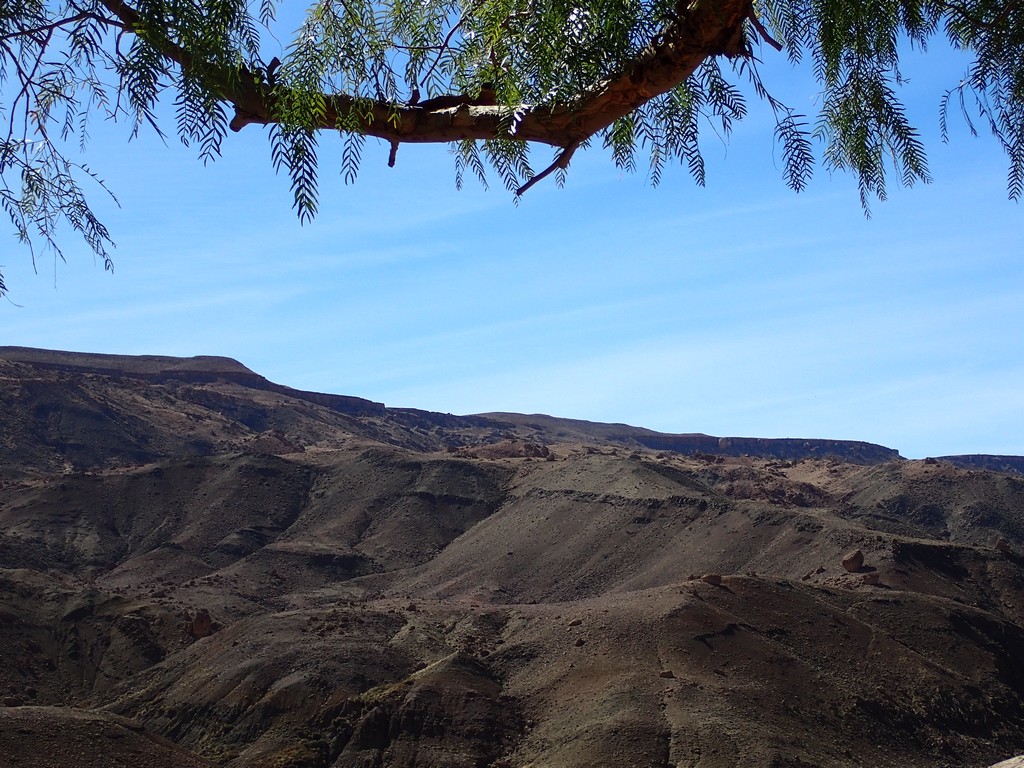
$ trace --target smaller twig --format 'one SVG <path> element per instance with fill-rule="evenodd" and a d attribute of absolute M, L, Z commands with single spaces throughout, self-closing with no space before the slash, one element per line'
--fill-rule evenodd
<path fill-rule="evenodd" d="M 1016 10 L 1018 4 L 1017 0 L 1014 0 L 1005 4 L 998 15 L 990 22 L 986 22 L 974 17 L 970 10 L 960 5 L 950 2 L 940 2 L 940 5 L 946 9 L 958 13 L 971 23 L 983 29 L 990 30 L 995 29 L 1004 22 L 1012 11 Z"/>
<path fill-rule="evenodd" d="M 516 190 L 516 196 L 520 197 L 533 186 L 558 169 L 567 169 L 573 155 L 580 145 L 581 141 L 575 141 L 562 149 L 550 166 L 534 176 Z"/>
<path fill-rule="evenodd" d="M 442 50 L 443 46 L 439 44 L 437 45 L 421 45 L 417 46 L 413 45 L 403 45 L 392 42 L 391 47 L 397 50 L 410 51 L 414 51 L 418 52 L 423 51 L 433 51 Z"/>
<path fill-rule="evenodd" d="M 388 167 L 392 168 L 395 166 L 397 153 L 399 146 L 399 142 L 395 141 L 391 141 L 388 163 Z"/>
<path fill-rule="evenodd" d="M 482 3 L 478 1 L 473 6 L 469 7 L 447 33 L 440 46 L 436 47 L 438 52 L 436 57 L 424 76 L 417 79 L 424 84 L 425 88 L 429 88 L 429 84 L 430 78 L 443 57 L 445 50 L 447 50 L 455 34 L 471 15 Z"/>
<path fill-rule="evenodd" d="M 23 68 L 19 59 L 10 48 L 6 41 L 0 40 L 0 45 L 13 63 L 21 84 L 21 89 L 11 103 L 8 132 L 8 136 L 15 135 L 15 127 L 16 113 L 19 103 L 24 102 L 24 129 L 23 134 L 28 138 L 32 101 L 38 101 L 34 84 L 36 75 L 41 64 L 50 38 L 54 32 L 51 30 L 46 33 L 47 37 L 37 53 L 31 72 L 26 72 Z"/>
<path fill-rule="evenodd" d="M 276 71 L 281 66 L 281 62 L 279 58 L 275 56 L 271 60 L 266 66 L 265 73 L 267 84 L 272 87 L 276 84 Z"/>
<path fill-rule="evenodd" d="M 86 19 L 88 15 L 83 12 L 67 18 L 61 19 L 52 23 L 33 28 L 25 29 L 19 29 L 0 36 L 0 39 L 4 40 L 21 36 L 25 36 L 34 37 L 37 33 L 47 32 L 62 26 L 80 21 Z"/>
<path fill-rule="evenodd" d="M 1012 11 L 1016 10 L 1019 3 L 1015 1 L 1013 2 L 1008 2 L 997 16 L 990 24 L 990 28 L 995 28 L 1001 25 L 1005 21 Z"/>
<path fill-rule="evenodd" d="M 110 19 L 88 11 L 81 11 L 77 14 L 48 24 L 33 28 L 16 30 L 0 36 L 0 41 L 20 37 L 30 37 L 38 43 L 43 44 L 35 35 L 44 32 L 48 33 L 67 25 L 87 20 L 92 20 L 102 24 L 124 29 L 124 25 L 114 19 Z"/>
<path fill-rule="evenodd" d="M 752 25 L 764 41 L 780 52 L 783 50 L 783 45 L 774 39 L 768 32 L 757 17 L 751 6 L 748 11 L 748 18 Z"/>

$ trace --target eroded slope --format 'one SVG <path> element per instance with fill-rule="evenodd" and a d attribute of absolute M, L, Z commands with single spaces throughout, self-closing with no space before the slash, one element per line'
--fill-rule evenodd
<path fill-rule="evenodd" d="M 858 443 L 855 463 L 834 457 L 792 458 L 790 442 L 759 458 L 645 447 L 646 430 L 503 414 L 471 418 L 378 408 L 277 387 L 230 361 L 178 363 L 173 360 L 99 361 L 41 355 L 0 361 L 6 417 L 0 507 L 0 725 L 53 745 L 27 762 L 15 739 L 0 740 L 0 763 L 51 768 L 92 765 L 73 755 L 92 738 L 95 764 L 316 768 L 534 767 L 981 766 L 1024 750 L 1024 485 L 1014 474 L 959 468 L 945 461 L 907 462 Z M 858 549 L 863 559 L 848 568 L 842 560 Z"/>

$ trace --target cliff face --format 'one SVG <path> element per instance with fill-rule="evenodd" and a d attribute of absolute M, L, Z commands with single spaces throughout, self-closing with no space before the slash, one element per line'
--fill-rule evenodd
<path fill-rule="evenodd" d="M 682 766 L 982 766 L 1024 749 L 1024 478 L 939 460 L 905 461 L 889 448 L 854 442 L 664 435 L 633 427 L 512 414 L 451 416 L 287 389 L 225 358 L 125 358 L 2 348 L 0 366 L 0 764 L 24 765 L 25 744 L 42 744 L 32 768 L 104 765 L 323 768 Z"/>

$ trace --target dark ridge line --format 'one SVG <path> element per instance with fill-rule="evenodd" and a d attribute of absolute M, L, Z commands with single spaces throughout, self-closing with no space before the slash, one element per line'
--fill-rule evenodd
<path fill-rule="evenodd" d="M 386 411 L 384 404 L 353 396 L 330 394 L 300 390 L 274 383 L 231 358 L 215 356 L 199 356 L 184 358 L 164 356 L 138 356 L 52 351 L 21 347 L 0 347 L 0 358 L 45 369 L 106 376 L 112 378 L 129 378 L 157 383 L 173 380 L 189 383 L 210 383 L 220 380 L 238 384 L 256 390 L 273 392 L 315 404 L 350 415 L 384 415 Z"/>
<path fill-rule="evenodd" d="M 684 454 L 705 454 L 737 457 L 746 456 L 784 460 L 798 460 L 804 458 L 839 458 L 850 463 L 873 464 L 904 460 L 896 449 L 861 441 L 808 438 L 721 437 L 699 433 L 665 433 L 618 423 L 609 424 L 562 418 L 539 414 L 525 415 L 495 412 L 478 415 L 538 430 L 590 436 L 621 444 Z"/>
<path fill-rule="evenodd" d="M 896 449 L 864 441 L 790 438 L 721 437 L 699 433 L 664 433 L 620 423 L 605 423 L 554 417 L 542 414 L 521 414 L 498 412 L 469 415 L 444 414 L 412 408 L 389 408 L 382 403 L 358 397 L 300 390 L 270 381 L 233 358 L 218 356 L 179 357 L 152 355 L 130 355 L 65 351 L 16 346 L 0 346 L 0 359 L 45 369 L 161 383 L 172 380 L 196 384 L 224 381 L 261 391 L 269 391 L 354 416 L 390 416 L 400 422 L 426 422 L 437 426 L 491 428 L 525 427 L 543 434 L 546 438 L 563 433 L 568 437 L 690 455 L 696 454 L 788 460 L 811 458 L 836 458 L 848 462 L 867 465 L 906 460 Z M 927 461 L 942 461 L 961 468 L 1024 474 L 1024 456 L 977 454 L 931 457 Z"/>
<path fill-rule="evenodd" d="M 949 463 L 960 468 L 971 469 L 980 469 L 1007 473 L 1024 474 L 1024 456 L 1014 455 L 966 454 L 962 455 L 955 455 L 934 457 L 935 460 Z"/>

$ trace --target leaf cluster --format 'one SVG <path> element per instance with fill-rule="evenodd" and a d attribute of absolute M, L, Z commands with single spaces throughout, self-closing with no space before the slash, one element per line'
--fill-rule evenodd
<path fill-rule="evenodd" d="M 165 135 L 157 106 L 169 90 L 174 107 L 174 133 L 205 162 L 218 156 L 229 126 L 229 111 L 242 109 L 238 94 L 255 94 L 269 105 L 271 160 L 290 179 L 297 216 L 306 222 L 318 211 L 318 132 L 330 126 L 344 136 L 338 164 L 346 183 L 355 182 L 362 161 L 366 129 L 374 120 L 399 123 L 398 113 L 445 98 L 502 109 L 496 135 L 454 143 L 456 182 L 461 187 L 467 172 L 484 182 L 495 172 L 507 189 L 518 191 L 553 170 L 561 182 L 575 147 L 592 143 L 588 136 L 556 149 L 555 163 L 538 175 L 531 166 L 529 145 L 516 130 L 527 114 L 567 114 L 586 107 L 587 99 L 663 51 L 667 35 L 698 7 L 723 0 L 391 0 L 317 0 L 287 38 L 272 0 L 0 0 L 0 160 L 0 203 L 19 241 L 61 257 L 60 230 L 70 227 L 109 266 L 112 240 L 87 200 L 87 187 L 106 188 L 84 163 L 72 159 L 88 145 L 90 124 L 95 118 L 126 120 L 134 133 L 145 126 Z M 658 185 L 670 163 L 683 164 L 699 185 L 707 178 L 699 139 L 709 131 L 727 139 L 734 123 L 746 117 L 751 94 L 772 109 L 785 182 L 799 192 L 810 182 L 818 155 L 826 170 L 853 172 L 865 212 L 873 199 L 885 199 L 891 176 L 906 185 L 930 179 L 924 147 L 901 99 L 900 54 L 910 46 L 923 49 L 938 36 L 973 56 L 971 66 L 941 102 L 944 137 L 950 108 L 957 106 L 973 132 L 986 127 L 1008 154 L 1008 195 L 1018 200 L 1024 192 L 1024 10 L 1020 0 L 752 0 L 750 20 L 737 30 L 740 54 L 728 59 L 710 52 L 699 67 L 669 90 L 638 98 L 597 132 L 617 168 L 635 171 L 644 152 L 648 178 Z M 792 63 L 810 66 L 820 86 L 816 115 L 807 116 L 774 97 L 763 80 L 754 48 L 769 35 L 779 40 Z M 281 55 L 280 66 L 264 64 L 273 52 Z"/>
<path fill-rule="evenodd" d="M 28 246 L 34 263 L 45 251 L 63 259 L 57 233 L 62 225 L 78 233 L 109 270 L 113 267 L 108 251 L 113 244 L 109 233 L 87 201 L 86 188 L 91 185 L 105 190 L 103 183 L 85 164 L 67 158 L 65 148 L 69 143 L 84 147 L 88 140 L 90 119 L 95 112 L 110 112 L 113 96 L 101 73 L 114 64 L 114 57 L 104 46 L 106 34 L 94 4 L 62 4 L 56 9 L 39 0 L 9 6 L 5 0 L 0 5 L 0 122 L 7 130 L 0 132 L 0 204 L 18 240 Z M 7 290 L 0 277 L 0 296 Z"/>

